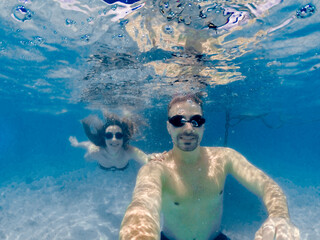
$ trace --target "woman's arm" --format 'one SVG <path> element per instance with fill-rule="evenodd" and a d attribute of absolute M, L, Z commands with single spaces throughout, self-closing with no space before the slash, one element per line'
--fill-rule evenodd
<path fill-rule="evenodd" d="M 162 175 L 163 171 L 161 163 L 150 162 L 141 168 L 138 175 L 132 201 L 127 210 L 121 225 L 120 234 L 120 240 L 138 239 L 151 240 L 160 239 L 160 215 L 161 205 L 162 183 Z"/>
<path fill-rule="evenodd" d="M 138 148 L 131 146 L 129 146 L 129 150 L 131 154 L 131 158 L 138 162 L 142 164 L 144 164 L 148 162 L 148 155 Z"/>
<path fill-rule="evenodd" d="M 70 136 L 69 139 L 70 142 L 73 147 L 80 147 L 86 149 L 88 152 L 89 150 L 91 145 L 94 145 L 89 141 L 78 142 L 77 138 L 73 136 Z"/>
<path fill-rule="evenodd" d="M 133 159 L 141 163 L 142 164 L 144 164 L 152 160 L 155 161 L 163 161 L 164 159 L 164 155 L 168 152 L 164 151 L 163 153 L 157 153 L 147 154 L 142 151 L 139 149 L 135 147 L 130 146 L 131 149 L 129 150 L 131 151 L 133 155 L 132 156 Z"/>
<path fill-rule="evenodd" d="M 69 139 L 70 142 L 73 147 L 79 147 L 85 149 L 87 151 L 85 155 L 85 158 L 88 160 L 96 160 L 94 155 L 96 155 L 99 151 L 99 147 L 95 145 L 89 141 L 78 142 L 77 138 L 73 136 L 70 136 Z"/>

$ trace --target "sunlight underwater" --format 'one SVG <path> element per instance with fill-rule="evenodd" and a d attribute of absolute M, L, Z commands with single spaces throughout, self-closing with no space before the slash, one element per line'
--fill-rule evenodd
<path fill-rule="evenodd" d="M 245 80 L 239 61 L 256 50 L 262 44 L 270 50 L 264 56 L 267 61 L 267 67 L 283 78 L 317 71 L 319 67 L 319 55 L 306 53 L 318 48 L 319 31 L 315 31 L 306 36 L 297 34 L 294 38 L 281 39 L 280 30 L 288 28 L 288 34 L 305 32 L 305 28 L 314 21 L 319 7 L 319 1 L 291 3 L 274 0 L 262 5 L 260 0 L 248 5 L 246 0 L 229 1 L 228 6 L 219 5 L 225 1 L 201 1 L 181 7 L 171 1 L 157 1 L 159 11 L 152 11 L 154 1 L 116 0 L 96 1 L 55 0 L 49 2 L 36 0 L 1 1 L 0 15 L 2 22 L 0 49 L 1 57 L 5 62 L 0 76 L 4 81 L 0 89 L 3 99 L 17 98 L 22 113 L 33 112 L 57 116 L 71 112 L 69 103 L 87 103 L 93 110 L 106 103 L 110 108 L 122 107 L 143 109 L 153 104 L 150 98 L 154 97 L 163 106 L 163 99 L 175 92 L 194 91 Z M 59 240 L 117 239 L 121 220 L 131 198 L 137 172 L 140 166 L 130 162 L 130 168 L 123 172 L 104 172 L 93 164 L 55 176 L 50 175 L 36 179 L 20 176 L 1 185 L 0 212 L 0 239 L 9 240 L 53 239 Z M 288 197 L 290 212 L 294 223 L 301 229 L 301 240 L 320 240 L 320 224 L 318 219 L 320 211 L 319 185 L 309 186 L 298 186 L 280 175 L 275 179 L 283 188 Z M 224 233 L 234 240 L 250 240 L 260 224 L 255 211 L 260 208 L 262 218 L 266 214 L 260 206 L 251 210 L 246 208 L 248 222 L 240 223 L 233 219 L 227 218 L 223 227 Z M 247 196 L 241 189 L 234 193 L 226 189 L 226 202 L 232 194 L 240 197 Z M 266 14 L 274 8 L 279 9 L 282 5 L 285 10 L 279 12 L 279 17 Z M 303 56 L 301 61 L 288 59 L 288 52 L 295 56 Z M 2 139 L 9 141 L 9 129 L 4 129 Z M 201 17 L 196 21 L 191 21 L 188 14 L 196 14 Z M 75 151 L 74 159 L 80 156 L 71 146 L 67 151 Z M 231 214 L 238 209 L 233 206 L 227 212 Z M 266 41 L 267 37 L 274 37 L 274 41 Z M 137 81 L 130 80 L 131 76 L 137 76 Z M 309 67 L 300 68 L 299 64 L 304 64 Z M 173 5 L 168 12 L 168 2 Z M 42 161 L 33 156 L 32 161 Z M 4 154 L 0 161 L 7 161 Z M 293 83 L 284 80 L 284 85 Z M 76 161 L 86 161 L 81 158 Z"/>

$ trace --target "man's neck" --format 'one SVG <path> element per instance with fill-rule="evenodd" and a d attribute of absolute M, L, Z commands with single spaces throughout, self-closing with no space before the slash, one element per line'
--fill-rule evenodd
<path fill-rule="evenodd" d="M 175 146 L 174 147 L 172 151 L 172 155 L 174 160 L 183 164 L 194 164 L 198 162 L 200 158 L 201 154 L 200 153 L 201 150 L 199 145 L 195 150 L 191 151 L 183 151 Z"/>

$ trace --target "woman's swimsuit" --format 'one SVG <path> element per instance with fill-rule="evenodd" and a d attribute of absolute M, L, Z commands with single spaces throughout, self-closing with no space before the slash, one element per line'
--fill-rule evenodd
<path fill-rule="evenodd" d="M 222 233 L 221 233 L 215 238 L 211 240 L 230 240 L 229 238 Z M 173 240 L 175 239 L 170 239 L 166 237 L 163 233 L 162 231 L 161 233 L 161 240 Z"/>
<path fill-rule="evenodd" d="M 100 164 L 98 164 L 101 169 L 108 171 L 122 171 L 126 169 L 127 168 L 128 168 L 129 163 L 127 163 L 127 165 L 121 168 L 113 167 L 107 168 L 103 166 Z"/>

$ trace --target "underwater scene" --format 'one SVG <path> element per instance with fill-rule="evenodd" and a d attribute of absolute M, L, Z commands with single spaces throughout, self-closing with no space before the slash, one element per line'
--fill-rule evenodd
<path fill-rule="evenodd" d="M 89 140 L 83 120 L 91 114 L 102 119 L 105 112 L 132 119 L 137 130 L 130 140 L 130 145 L 148 154 L 172 150 L 173 143 L 167 131 L 167 106 L 173 96 L 188 93 L 200 94 L 204 103 L 205 129 L 201 146 L 229 147 L 238 151 L 279 184 L 287 198 L 291 221 L 299 228 L 302 240 L 320 240 L 320 146 L 320 0 L 49 0 L 7 0 L 0 2 L 0 127 L 0 240 L 82 240 L 119 239 L 120 225 L 131 199 L 138 172 L 143 163 L 130 159 L 129 163 L 107 171 L 95 161 L 88 161 L 86 150 L 76 144 Z M 245 240 L 254 239 L 255 234 L 268 215 L 262 200 L 242 186 L 232 176 L 228 176 L 225 184 L 221 230 L 232 240 Z M 119 140 L 123 135 L 110 135 Z"/>

